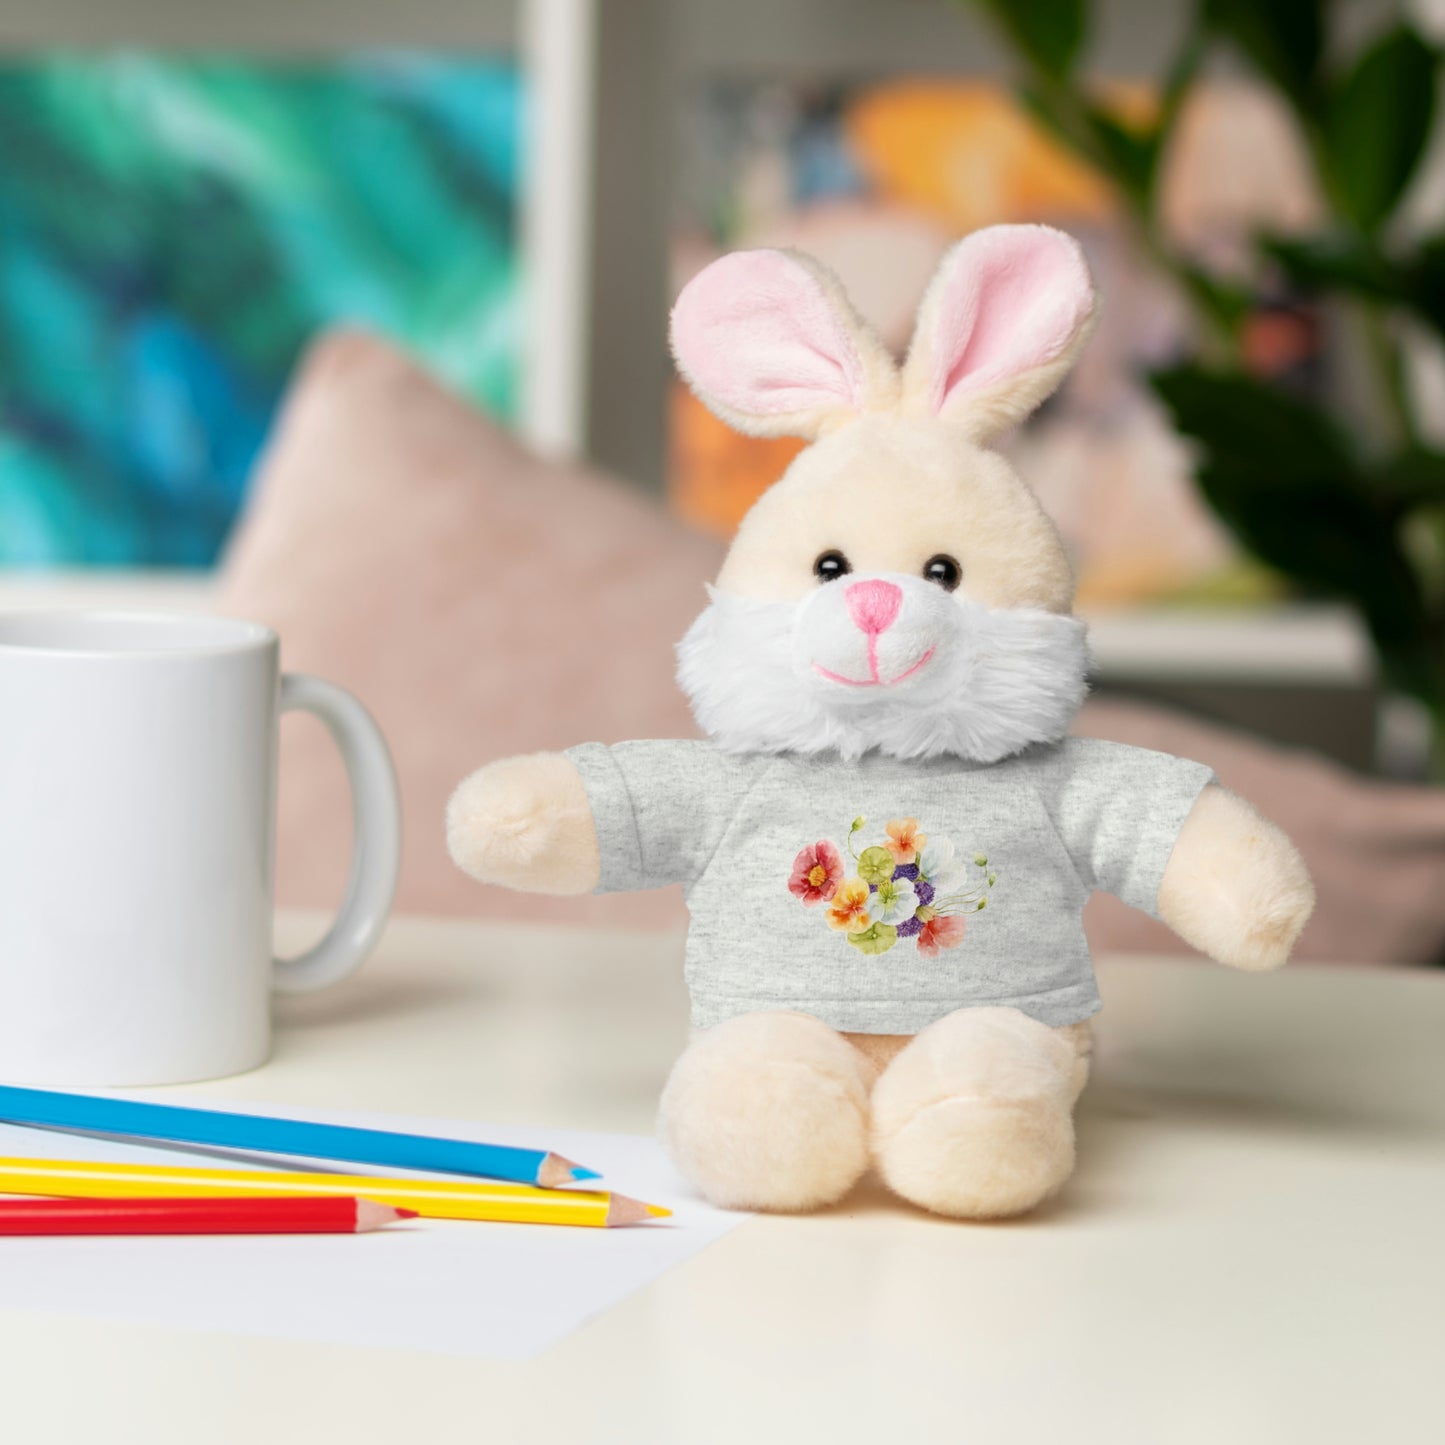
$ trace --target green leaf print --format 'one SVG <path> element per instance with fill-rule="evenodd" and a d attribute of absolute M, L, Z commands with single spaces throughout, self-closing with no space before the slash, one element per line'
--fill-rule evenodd
<path fill-rule="evenodd" d="M 858 858 L 858 876 L 871 885 L 876 886 L 892 878 L 895 866 L 893 857 L 886 848 L 876 845 L 866 848 Z"/>
<path fill-rule="evenodd" d="M 897 940 L 897 930 L 894 926 L 877 922 L 864 931 L 847 935 L 848 943 L 868 955 L 878 955 L 886 952 L 893 947 Z"/>

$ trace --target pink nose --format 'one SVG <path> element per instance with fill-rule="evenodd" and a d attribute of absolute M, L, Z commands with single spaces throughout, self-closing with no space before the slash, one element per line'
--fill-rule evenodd
<path fill-rule="evenodd" d="M 887 629 L 897 617 L 901 605 L 902 591 L 896 584 L 879 580 L 867 580 L 848 585 L 845 598 L 851 617 L 860 629 L 870 634 L 877 634 Z"/>

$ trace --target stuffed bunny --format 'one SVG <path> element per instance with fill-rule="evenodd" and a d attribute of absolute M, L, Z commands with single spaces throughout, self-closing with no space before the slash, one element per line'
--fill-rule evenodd
<path fill-rule="evenodd" d="M 1092 890 L 1103 889 L 1156 916 L 1217 961 L 1248 970 L 1282 965 L 1313 907 L 1311 882 L 1290 840 L 1197 764 L 1137 748 L 1065 736 L 1086 689 L 1087 653 L 1064 546 L 1037 501 L 989 443 L 1057 387 L 1089 336 L 1097 304 L 1078 244 L 1046 226 L 998 226 L 969 235 L 948 253 L 924 298 L 907 362 L 900 369 L 827 271 L 806 256 L 766 249 L 720 258 L 686 286 L 672 314 L 672 345 L 682 375 L 717 416 L 752 435 L 794 435 L 812 442 L 743 520 L 705 609 L 680 645 L 679 678 L 708 740 L 595 744 L 492 763 L 461 784 L 448 810 L 454 860 L 481 881 L 555 895 L 683 884 L 692 916 L 685 957 L 695 1030 L 662 1095 L 660 1132 L 675 1161 L 706 1196 L 724 1206 L 800 1212 L 840 1199 L 871 1163 L 896 1194 L 943 1215 L 979 1219 L 1024 1213 L 1059 1188 L 1074 1167 L 1073 1105 L 1088 1072 L 1088 1018 L 1101 1006 L 1079 915 Z"/>

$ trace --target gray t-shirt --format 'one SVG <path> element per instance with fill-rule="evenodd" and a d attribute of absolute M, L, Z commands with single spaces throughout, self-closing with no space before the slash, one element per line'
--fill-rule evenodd
<path fill-rule="evenodd" d="M 1169 755 L 1105 741 L 1069 738 L 987 766 L 952 758 L 907 763 L 872 753 L 855 762 L 791 755 L 729 755 L 705 741 L 638 741 L 609 746 L 591 743 L 569 749 L 587 790 L 602 853 L 599 893 L 682 884 L 691 914 L 685 965 L 697 1027 L 758 1010 L 801 1010 L 842 1031 L 910 1034 L 961 1006 L 1008 1005 L 1055 1026 L 1083 1020 L 1101 1006 L 1080 916 L 1087 897 L 1099 888 L 1152 915 L 1174 841 L 1199 792 L 1214 778 L 1208 767 Z"/>

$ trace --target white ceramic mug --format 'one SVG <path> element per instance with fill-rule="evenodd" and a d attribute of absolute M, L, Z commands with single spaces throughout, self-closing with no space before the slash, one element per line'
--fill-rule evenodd
<path fill-rule="evenodd" d="M 270 1052 L 270 992 L 315 990 L 352 972 L 373 948 L 391 906 L 399 861 L 400 821 L 396 780 L 383 738 L 362 705 L 342 689 L 308 676 L 278 674 L 278 637 L 264 626 L 219 618 L 96 612 L 0 614 L 0 1082 L 63 1086 L 154 1085 L 220 1077 L 260 1065 Z M 288 707 L 320 716 L 340 745 L 354 793 L 356 833 L 349 885 L 336 924 L 314 949 L 292 961 L 272 960 L 272 887 L 278 717 Z"/>

